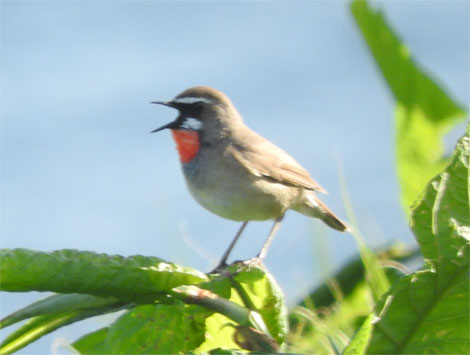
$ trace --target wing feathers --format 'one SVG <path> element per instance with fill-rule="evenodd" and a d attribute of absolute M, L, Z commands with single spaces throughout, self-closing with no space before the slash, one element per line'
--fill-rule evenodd
<path fill-rule="evenodd" d="M 300 187 L 311 190 L 326 193 L 326 190 L 321 187 L 309 174 L 306 170 L 289 155 L 284 151 L 257 134 L 249 144 L 242 146 L 232 145 L 232 153 L 236 160 L 254 175 L 260 177 L 266 178 L 282 184 Z"/>

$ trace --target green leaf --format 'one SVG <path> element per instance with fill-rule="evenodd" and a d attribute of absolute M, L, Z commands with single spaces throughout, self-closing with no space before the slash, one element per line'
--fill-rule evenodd
<path fill-rule="evenodd" d="M 245 268 L 244 271 L 238 273 L 232 278 L 235 282 L 240 284 L 242 288 L 240 291 L 245 292 L 253 306 L 261 315 L 271 335 L 279 344 L 283 343 L 288 330 L 287 308 L 284 302 L 282 291 L 272 276 L 265 270 L 258 268 L 253 267 L 249 268 Z"/>
<path fill-rule="evenodd" d="M 68 295 L 53 295 L 33 303 L 8 316 L 1 321 L 1 328 L 8 326 L 25 319 L 33 318 L 27 322 L 7 337 L 0 346 L 0 353 L 9 353 L 17 350 L 60 327 L 91 317 L 121 310 L 129 305 L 124 302 L 111 298 L 102 298 L 88 295 L 72 294 Z"/>
<path fill-rule="evenodd" d="M 205 340 L 198 348 L 194 350 L 195 354 L 205 353 L 211 350 L 219 347 L 223 345 L 224 348 L 231 349 L 238 348 L 238 345 L 233 341 L 234 327 L 232 326 L 227 326 L 233 324 L 232 320 L 220 313 L 214 312 L 213 314 L 207 317 L 205 322 L 206 334 Z M 231 299 L 231 284 L 230 279 L 224 276 L 217 276 L 211 275 L 211 281 L 202 283 L 197 286 L 211 291 L 227 299 Z"/>
<path fill-rule="evenodd" d="M 82 337 L 73 344 L 73 347 L 78 350 L 83 354 L 106 354 L 106 340 L 109 331 L 109 327 L 105 327 L 98 330 L 94 332 L 88 334 Z"/>
<path fill-rule="evenodd" d="M 125 300 L 150 301 L 156 298 L 156 293 L 168 291 L 177 286 L 185 284 L 194 284 L 208 279 L 206 275 L 194 269 L 179 266 L 154 257 L 135 256 L 125 257 L 114 255 L 99 254 L 91 252 L 72 250 L 61 250 L 48 253 L 33 251 L 25 249 L 1 249 L 0 254 L 1 290 L 13 292 L 40 291 L 50 291 L 62 293 L 84 293 L 99 296 L 110 296 Z"/>
<path fill-rule="evenodd" d="M 376 307 L 379 318 L 373 323 L 366 323 L 364 327 L 374 326 L 367 353 L 467 353 L 469 346 L 469 279 L 468 275 L 470 227 L 469 194 L 469 141 L 468 132 L 460 141 L 448 167 L 439 176 L 433 177 L 445 168 L 449 160 L 443 158 L 443 135 L 466 114 L 416 63 L 409 50 L 390 29 L 381 13 L 371 9 L 366 1 L 355 0 L 352 4 L 352 12 L 381 71 L 397 102 L 396 115 L 397 137 L 397 161 L 405 211 L 409 212 L 408 207 L 429 180 L 433 178 L 418 201 L 412 208 L 411 225 L 427 263 L 427 268 L 397 282 Z M 353 339 L 346 351 L 351 351 L 358 340 Z M 364 336 L 369 332 L 364 328 L 360 333 Z"/>
<path fill-rule="evenodd" d="M 49 315 L 79 310 L 102 309 L 105 313 L 108 308 L 112 309 L 125 305 L 125 303 L 116 299 L 111 297 L 107 298 L 97 297 L 88 295 L 74 294 L 65 294 L 67 295 L 56 294 L 40 300 L 29 305 L 9 315 L 0 321 L 0 328 L 3 328 L 25 319 L 47 314 Z"/>
<path fill-rule="evenodd" d="M 455 154 L 446 170 L 431 180 L 426 188 L 422 197 L 412 209 L 411 227 L 418 240 L 424 257 L 434 271 L 436 270 L 440 278 L 444 278 L 468 264 L 468 244 L 470 240 L 470 191 L 469 187 L 470 151 L 469 125 L 467 129 L 467 133 L 457 144 Z"/>
<path fill-rule="evenodd" d="M 206 318 L 205 329 L 206 327 L 206 336 L 205 340 L 198 348 L 193 351 L 197 354 L 205 353 L 211 350 L 222 346 L 228 349 L 239 349 L 238 345 L 234 342 L 233 337 L 235 330 L 233 326 L 228 326 L 233 324 L 231 320 L 225 316 L 219 313 L 215 313 L 210 316 Z"/>
<path fill-rule="evenodd" d="M 20 349 L 43 336 L 63 326 L 88 318 L 98 315 L 119 310 L 123 307 L 119 306 L 115 308 L 108 307 L 104 309 L 100 308 L 96 309 L 82 310 L 50 314 L 34 317 L 29 320 L 18 329 L 9 335 L 0 345 L 0 354 L 7 354 L 12 353 Z"/>
<path fill-rule="evenodd" d="M 54 315 L 49 315 L 39 316 L 31 319 L 18 329 L 12 333 L 8 335 L 0 345 L 0 354 L 10 354 L 24 347 L 42 336 L 51 332 L 65 324 L 69 324 L 69 320 L 70 320 L 76 317 L 78 312 L 71 312 L 73 313 Z"/>
<path fill-rule="evenodd" d="M 351 10 L 373 56 L 396 101 L 397 161 L 399 178 L 402 190 L 401 198 L 406 212 L 409 213 L 409 207 L 430 179 L 445 167 L 448 161 L 443 156 L 444 151 L 443 136 L 458 122 L 463 120 L 465 113 L 464 109 L 453 101 L 445 91 L 423 70 L 412 56 L 408 47 L 401 41 L 388 24 L 383 14 L 379 11 L 373 10 L 365 0 L 353 0 Z"/>
<path fill-rule="evenodd" d="M 369 344 L 371 336 L 372 327 L 372 323 L 375 317 L 374 314 L 370 314 L 365 320 L 363 326 L 359 330 L 354 336 L 348 346 L 343 353 L 343 355 L 353 355 L 364 354 Z"/>
<path fill-rule="evenodd" d="M 130 354 L 171 354 L 187 352 L 196 348 L 205 340 L 205 318 L 209 314 L 200 307 L 185 305 L 181 303 L 170 305 L 145 305 L 139 306 L 127 312 L 123 315 L 106 330 L 102 329 L 80 339 L 73 344 L 74 348 L 83 353 Z"/>
<path fill-rule="evenodd" d="M 366 283 L 364 266 L 360 257 L 356 256 L 347 263 L 330 278 L 326 280 L 292 310 L 290 314 L 289 352 L 298 353 L 308 353 L 329 354 L 334 353 L 333 345 L 341 351 L 348 343 L 350 338 L 356 333 L 354 337 L 358 336 L 357 330 L 367 317 L 375 305 L 370 283 Z M 395 267 L 385 269 L 388 278 L 394 281 L 403 276 L 406 267 L 399 263 L 408 263 L 419 255 L 418 249 L 409 250 L 400 245 L 394 245 L 376 253 L 377 258 L 381 264 L 387 264 Z M 358 353 L 360 342 L 356 341 L 354 353 Z M 370 334 L 370 330 L 360 330 L 365 334 Z M 371 315 L 368 319 L 373 319 L 375 315 Z M 367 343 L 360 345 L 367 347 Z"/>
<path fill-rule="evenodd" d="M 421 246 L 428 264 L 426 269 L 402 279 L 394 286 L 376 307 L 376 313 L 380 316 L 375 323 L 367 353 L 451 353 L 455 354 L 468 353 L 470 342 L 469 272 L 470 190 L 470 125 L 466 134 L 458 142 L 450 164 L 444 171 L 429 182 L 421 198 L 412 211 L 412 228 Z"/>
<path fill-rule="evenodd" d="M 469 336 L 469 292 L 468 265 L 439 286 L 439 275 L 430 271 L 419 272 L 403 279 L 397 284 L 382 302 L 377 305 L 377 310 L 381 309 L 380 320 L 375 324 L 373 333 L 367 353 L 417 354 L 430 353 L 453 354 L 467 354 L 470 345 Z"/>
<path fill-rule="evenodd" d="M 228 268 L 235 274 L 234 279 L 243 281 L 244 287 L 241 283 L 233 281 L 233 284 L 242 297 L 238 296 L 236 292 L 232 292 L 230 299 L 219 297 L 213 293 L 193 285 L 189 286 L 180 286 L 174 289 L 176 296 L 188 303 L 200 305 L 208 309 L 218 312 L 206 319 L 206 341 L 195 351 L 198 353 L 207 351 L 220 346 L 236 348 L 241 344 L 248 350 L 260 347 L 264 349 L 270 347 L 271 352 L 279 346 L 271 337 L 271 330 L 279 332 L 278 328 L 280 315 L 275 316 L 276 309 L 267 310 L 267 304 L 263 304 L 260 300 L 263 296 L 266 303 L 274 293 L 270 287 L 272 282 L 266 283 L 266 274 L 260 269 L 254 268 L 249 270 L 244 266 L 234 265 Z M 256 283 L 258 287 L 256 296 L 251 292 Z M 250 291 L 246 291 L 244 286 L 250 285 Z M 204 287 L 209 288 L 210 284 L 205 283 Z M 222 278 L 226 283 L 231 279 Z M 233 340 L 238 339 L 238 345 Z M 216 279 L 212 282 L 221 282 Z M 247 302 L 249 307 L 244 306 Z M 267 322 L 272 322 L 270 326 Z"/>

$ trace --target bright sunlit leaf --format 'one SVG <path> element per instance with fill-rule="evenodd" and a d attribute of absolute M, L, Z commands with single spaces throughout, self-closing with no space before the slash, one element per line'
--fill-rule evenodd
<path fill-rule="evenodd" d="M 380 10 L 374 10 L 368 2 L 361 0 L 354 0 L 352 4 L 351 10 L 380 71 L 396 101 L 395 119 L 396 129 L 397 168 L 402 191 L 401 196 L 405 211 L 409 214 L 409 208 L 416 199 L 428 181 L 448 164 L 448 160 L 444 155 L 443 137 L 457 123 L 464 120 L 465 112 L 432 77 L 423 70 L 412 55 L 410 49 L 406 46 L 389 26 L 385 17 Z"/>

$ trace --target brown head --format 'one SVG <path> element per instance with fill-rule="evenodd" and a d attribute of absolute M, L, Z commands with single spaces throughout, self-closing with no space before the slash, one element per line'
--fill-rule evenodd
<path fill-rule="evenodd" d="M 173 99 L 169 101 L 155 101 L 151 103 L 164 105 L 178 110 L 179 114 L 175 120 L 152 131 L 152 133 L 160 131 L 164 129 L 171 129 L 178 148 L 180 158 L 183 163 L 191 161 L 198 151 L 200 146 L 205 143 L 212 143 L 231 136 L 239 127 L 243 126 L 243 121 L 240 115 L 228 97 L 220 91 L 209 87 L 197 86 L 188 89 L 179 94 Z"/>
<path fill-rule="evenodd" d="M 201 86 L 197 86 L 188 89 L 179 94 L 173 99 L 169 101 L 155 101 L 151 103 L 159 104 L 174 108 L 178 110 L 179 114 L 175 121 L 154 130 L 152 132 L 156 132 L 166 128 L 177 129 L 202 130 L 204 134 L 213 137 L 224 135 L 224 133 L 229 133 L 232 128 L 236 127 L 242 122 L 242 118 L 228 97 L 220 91 L 209 87 Z"/>

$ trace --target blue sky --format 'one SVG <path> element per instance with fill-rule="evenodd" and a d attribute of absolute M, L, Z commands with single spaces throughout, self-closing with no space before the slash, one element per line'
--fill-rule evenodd
<path fill-rule="evenodd" d="M 227 93 L 251 127 L 289 152 L 330 192 L 323 200 L 339 215 L 345 217 L 339 183 L 340 165 L 360 227 L 369 244 L 376 247 L 394 241 L 414 243 L 400 206 L 394 158 L 393 101 L 375 67 L 350 14 L 348 3 L 339 1 L 258 2 L 86 1 L 1 1 L 1 181 L 2 185 L 1 248 L 23 247 L 41 250 L 70 248 L 125 255 L 152 255 L 207 271 L 226 248 L 239 225 L 211 214 L 192 200 L 184 184 L 175 148 L 168 131 L 152 135 L 149 131 L 175 118 L 174 111 L 147 102 L 169 99 L 190 86 L 209 85 Z M 465 1 L 405 1 L 380 3 L 392 25 L 409 46 L 413 55 L 468 109 L 469 103 L 469 3 Z M 266 261 L 291 303 L 357 252 L 352 237 L 325 229 L 320 223 L 291 211 L 286 217 Z M 254 256 L 269 231 L 271 222 L 250 223 L 232 258 L 242 259 Z M 51 339 L 62 338 L 72 342 L 85 328 L 68 327 L 21 352 L 49 352 Z M 43 295 L 36 294 L 20 295 L 3 294 L 1 301 L 3 315 Z M 100 327 L 103 323 L 90 321 L 86 327 Z M 453 146 L 458 133 L 447 141 Z"/>

